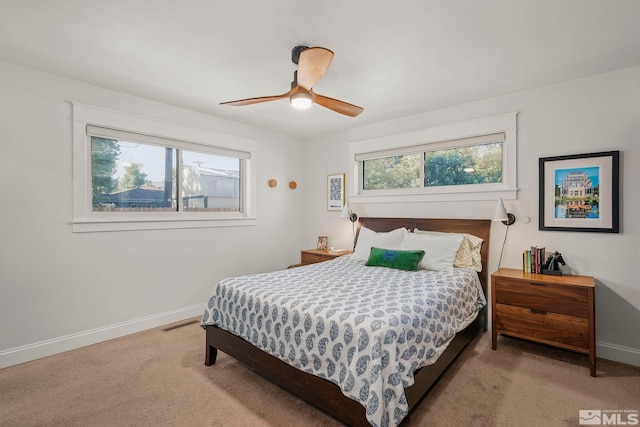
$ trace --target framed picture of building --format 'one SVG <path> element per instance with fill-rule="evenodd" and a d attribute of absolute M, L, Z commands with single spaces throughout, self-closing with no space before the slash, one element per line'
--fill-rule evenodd
<path fill-rule="evenodd" d="M 619 151 L 604 152 L 539 158 L 539 229 L 550 231 L 575 231 L 619 233 Z"/>

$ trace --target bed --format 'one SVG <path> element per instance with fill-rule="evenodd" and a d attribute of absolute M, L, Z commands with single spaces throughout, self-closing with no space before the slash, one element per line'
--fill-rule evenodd
<path fill-rule="evenodd" d="M 353 295 L 337 287 L 332 293 L 344 293 L 344 304 L 322 301 L 323 296 L 318 293 L 318 307 L 311 304 L 304 296 L 316 298 L 311 291 L 305 291 L 305 295 L 268 295 L 262 293 L 285 286 L 277 280 L 302 281 L 311 273 L 326 279 L 326 283 L 319 279 L 317 289 L 330 288 L 346 268 L 349 276 L 371 274 L 389 283 L 410 283 L 402 271 L 367 267 L 349 255 L 324 263 L 285 271 L 226 279 L 217 285 L 201 323 L 206 331 L 206 366 L 214 365 L 218 350 L 225 352 L 259 374 L 344 423 L 351 426 L 397 425 L 422 399 L 474 337 L 487 329 L 487 304 L 478 304 L 479 312 L 472 316 L 462 315 L 453 332 L 446 325 L 441 337 L 427 338 L 420 333 L 409 332 L 399 337 L 391 331 L 403 347 L 394 351 L 385 345 L 399 345 L 381 332 L 376 335 L 380 325 L 388 323 L 387 313 L 394 313 L 395 307 L 382 307 L 375 304 L 387 299 L 386 288 L 380 289 L 367 278 L 364 303 L 352 299 Z M 479 253 L 482 272 L 474 274 L 483 299 L 487 292 L 487 266 L 490 220 L 455 219 L 360 218 L 356 235 L 373 232 L 384 233 L 403 228 L 474 235 L 483 240 Z M 413 310 L 423 313 L 431 302 L 418 294 L 410 296 L 421 304 L 402 304 L 391 318 L 417 326 Z M 448 274 L 456 282 L 474 275 L 467 269 L 456 269 Z M 383 370 L 392 369 L 414 373 L 400 380 Z M 258 279 L 261 285 L 244 295 L 241 290 L 245 284 Z M 387 363 L 390 355 L 401 362 L 396 368 Z M 265 329 L 276 334 L 279 340 L 259 332 Z M 422 361 L 425 354 L 432 355 L 427 362 Z M 434 273 L 424 271 L 411 277 Z M 343 304 L 345 312 L 335 310 Z M 329 314 L 324 319 L 316 313 Z M 293 348 L 293 342 L 299 343 L 299 348 Z M 385 378 L 379 391 L 380 378 Z M 451 295 L 442 300 L 451 302 Z M 471 302 L 467 301 L 460 306 L 469 306 Z M 337 321 L 344 318 L 345 326 Z M 336 343 L 346 339 L 347 344 Z M 420 288 L 412 284 L 411 290 Z M 290 329 L 284 325 L 297 325 Z"/>

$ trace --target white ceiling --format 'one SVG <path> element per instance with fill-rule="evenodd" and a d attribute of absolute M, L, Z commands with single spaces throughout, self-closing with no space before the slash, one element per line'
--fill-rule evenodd
<path fill-rule="evenodd" d="M 290 0 L 0 0 L 0 60 L 169 104 L 302 137 L 307 137 L 372 123 L 640 64 L 640 0 L 325 0 L 320 1 Z M 296 67 L 291 61 L 291 50 L 295 45 L 324 46 L 336 53 L 331 67 L 313 91 L 361 106 L 366 110 L 354 119 L 316 105 L 308 111 L 294 111 L 286 100 L 241 107 L 219 106 L 220 102 L 258 96 L 275 95 L 288 91 Z"/>

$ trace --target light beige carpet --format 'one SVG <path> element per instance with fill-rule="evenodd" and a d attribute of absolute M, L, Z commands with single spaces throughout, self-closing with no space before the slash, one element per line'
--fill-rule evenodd
<path fill-rule="evenodd" d="M 196 322 L 175 328 L 159 328 L 0 370 L 0 426 L 340 426 L 336 421 L 256 375 L 223 353 L 219 353 L 216 366 L 204 367 L 204 332 Z M 640 369 L 598 360 L 598 378 L 590 377 L 586 356 L 500 336 L 497 352 L 490 349 L 490 333 L 485 333 L 470 345 L 403 426 L 577 426 L 579 410 L 640 410 Z"/>

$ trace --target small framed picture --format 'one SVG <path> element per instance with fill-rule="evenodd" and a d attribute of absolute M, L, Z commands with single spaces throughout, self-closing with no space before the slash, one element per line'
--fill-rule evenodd
<path fill-rule="evenodd" d="M 345 193 L 345 174 L 336 174 L 334 175 L 328 175 L 327 180 L 327 210 L 332 211 L 342 211 L 344 205 Z"/>
<path fill-rule="evenodd" d="M 539 159 L 539 229 L 550 231 L 575 231 L 619 233 L 619 151 L 593 153 L 542 158 Z"/>
<path fill-rule="evenodd" d="M 318 236 L 317 248 L 318 250 L 327 251 L 328 249 L 328 240 L 327 236 Z"/>

